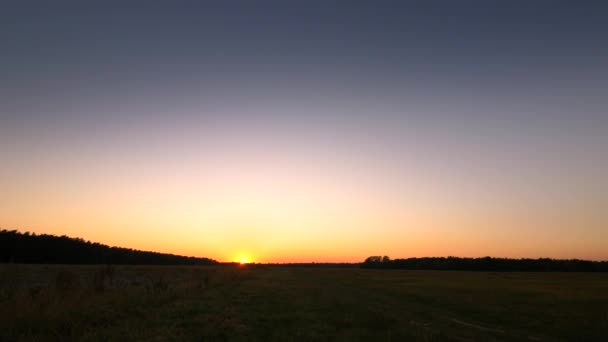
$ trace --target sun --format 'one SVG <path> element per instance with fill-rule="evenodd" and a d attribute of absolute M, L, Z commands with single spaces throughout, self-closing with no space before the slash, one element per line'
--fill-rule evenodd
<path fill-rule="evenodd" d="M 242 265 L 244 265 L 252 262 L 250 257 L 245 255 L 240 255 L 238 258 L 238 262 Z"/>

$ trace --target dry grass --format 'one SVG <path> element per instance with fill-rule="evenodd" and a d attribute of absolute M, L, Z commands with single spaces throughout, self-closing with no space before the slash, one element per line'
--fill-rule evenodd
<path fill-rule="evenodd" d="M 555 341 L 603 341 L 608 335 L 608 274 L 570 273 L 504 273 L 298 268 L 263 266 L 210 266 L 206 267 L 0 265 L 0 341 L 150 341 L 223 341 L 228 340 L 301 341 L 400 341 L 405 340 L 428 341 L 520 341 L 524 340 Z"/>

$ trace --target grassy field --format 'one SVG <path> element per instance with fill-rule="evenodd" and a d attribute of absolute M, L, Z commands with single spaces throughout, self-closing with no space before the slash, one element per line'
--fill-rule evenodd
<path fill-rule="evenodd" d="M 155 267 L 151 266 L 114 266 L 0 265 L 0 341 L 231 341 L 252 340 L 275 341 L 444 341 L 608 341 L 608 273 L 507 273 L 307 268 L 264 266 Z"/>

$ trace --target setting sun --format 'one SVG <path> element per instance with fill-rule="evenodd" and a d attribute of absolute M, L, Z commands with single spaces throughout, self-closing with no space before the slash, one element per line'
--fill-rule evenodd
<path fill-rule="evenodd" d="M 247 264 L 252 262 L 250 257 L 245 255 L 242 255 L 237 258 L 238 262 L 242 265 Z"/>

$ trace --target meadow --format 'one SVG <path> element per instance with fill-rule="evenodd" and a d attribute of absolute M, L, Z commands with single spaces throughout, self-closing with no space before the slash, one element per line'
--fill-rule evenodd
<path fill-rule="evenodd" d="M 310 268 L 266 265 L 172 266 L 100 266 L 1 264 L 0 269 L 0 341 L 336 341 L 608 341 L 608 273 L 542 273 L 384 270 L 349 268 Z"/>

